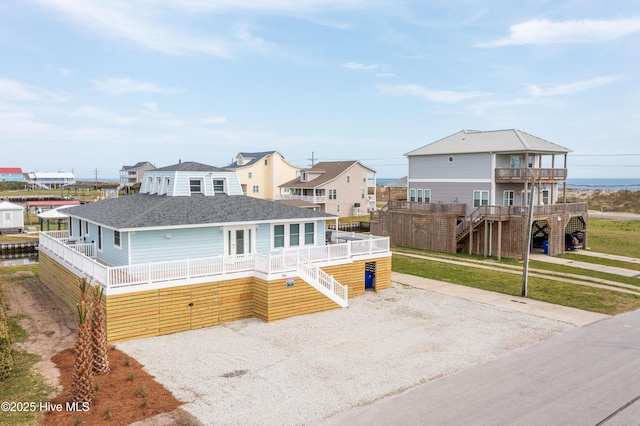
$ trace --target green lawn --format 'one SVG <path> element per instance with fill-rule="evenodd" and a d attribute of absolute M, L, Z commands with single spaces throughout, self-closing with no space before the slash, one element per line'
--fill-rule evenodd
<path fill-rule="evenodd" d="M 484 269 L 476 268 L 472 266 L 456 265 L 398 255 L 393 255 L 392 271 L 424 277 L 517 296 L 521 295 L 522 275 L 505 272 L 493 271 L 489 273 Z M 595 312 L 613 315 L 640 308 L 640 297 L 624 293 L 574 284 L 564 283 L 560 281 L 529 277 L 528 284 L 529 297 L 533 299 Z M 564 272 L 578 273 L 575 268 L 569 268 Z"/>
<path fill-rule="evenodd" d="M 599 252 L 625 256 L 629 257 L 640 258 L 640 220 L 623 221 L 597 218 L 589 219 L 588 230 L 587 245 L 590 250 L 594 252 Z"/>

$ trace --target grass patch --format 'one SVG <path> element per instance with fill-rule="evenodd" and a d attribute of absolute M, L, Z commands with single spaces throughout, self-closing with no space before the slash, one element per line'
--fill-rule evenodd
<path fill-rule="evenodd" d="M 601 265 L 605 266 L 609 266 L 640 271 L 640 264 L 638 263 L 626 262 L 618 260 L 599 257 L 593 257 L 584 255 L 567 253 L 568 254 L 560 255 L 557 257 L 577 261 Z"/>
<path fill-rule="evenodd" d="M 563 283 L 559 281 L 530 277 L 528 281 L 528 292 L 531 299 L 572 307 L 589 311 L 612 315 L 640 308 L 640 296 L 580 285 Z M 521 295 L 522 276 L 506 272 L 492 271 L 489 275 L 486 270 L 470 266 L 456 265 L 397 255 L 393 255 L 392 267 L 394 271 L 438 280 L 501 293 L 517 296 Z"/>
<path fill-rule="evenodd" d="M 640 279 L 636 278 L 619 275 L 571 266 L 532 260 L 530 263 L 530 269 L 542 270 L 552 272 L 580 275 L 584 277 L 585 281 L 593 281 L 596 279 L 611 281 L 618 283 L 628 284 L 636 286 L 640 286 Z"/>
<path fill-rule="evenodd" d="M 640 221 L 636 220 L 630 221 L 625 221 L 597 218 L 589 218 L 587 245 L 591 251 L 637 258 L 640 258 L 640 244 L 638 244 L 638 236 L 640 236 Z"/>
<path fill-rule="evenodd" d="M 35 372 L 33 366 L 40 360 L 39 356 L 22 351 L 15 351 L 15 344 L 12 349 L 12 354 L 14 361 L 13 369 L 10 375 L 0 384 L 0 401 L 20 403 L 34 403 L 36 407 L 29 406 L 29 410 L 15 411 L 4 411 L 1 415 L 1 425 L 26 425 L 37 424 L 41 417 L 40 402 L 46 402 L 49 396 L 55 389 L 48 385 L 43 377 Z M 9 306 L 4 288 L 7 283 L 13 281 L 18 281 L 16 272 L 24 270 L 33 271 L 31 267 L 19 266 L 21 267 L 6 267 L 0 268 L 0 303 Z M 11 342 L 17 343 L 26 341 L 29 333 L 20 326 L 19 321 L 27 317 L 23 315 L 15 315 L 7 317 L 7 321 Z M 23 273 L 19 279 L 24 279 Z"/>

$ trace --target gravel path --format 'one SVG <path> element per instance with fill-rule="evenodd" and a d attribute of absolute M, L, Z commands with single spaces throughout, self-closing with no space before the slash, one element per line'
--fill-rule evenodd
<path fill-rule="evenodd" d="M 548 338 L 574 327 L 569 324 L 431 292 L 395 283 L 393 288 L 377 293 L 369 293 L 350 300 L 351 307 L 268 323 L 253 318 L 206 329 L 122 343 L 116 346 L 134 357 L 179 399 L 187 403 L 182 407 L 207 425 L 293 425 L 317 423 L 333 415 L 402 391 L 428 381 L 496 358 L 503 354 Z"/>

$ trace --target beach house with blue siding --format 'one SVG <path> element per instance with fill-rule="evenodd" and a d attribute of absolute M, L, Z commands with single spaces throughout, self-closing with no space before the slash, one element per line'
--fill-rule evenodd
<path fill-rule="evenodd" d="M 245 196 L 235 171 L 193 162 L 181 162 L 145 172 L 139 194 L 100 201 L 64 209 L 70 220 L 69 230 L 40 233 L 41 280 L 70 305 L 75 306 L 79 296 L 77 280 L 83 278 L 104 288 L 108 337 L 114 342 L 210 326 L 242 318 L 256 317 L 269 321 L 348 305 L 348 298 L 363 293 L 367 287 L 379 290 L 390 286 L 391 256 L 388 238 L 336 232 L 337 216 L 261 199 Z"/>

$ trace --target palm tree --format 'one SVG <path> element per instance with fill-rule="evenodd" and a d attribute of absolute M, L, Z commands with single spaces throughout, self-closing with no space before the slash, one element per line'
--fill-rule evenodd
<path fill-rule="evenodd" d="M 106 334 L 104 313 L 101 302 L 104 290 L 99 284 L 93 287 L 93 296 L 91 320 L 91 343 L 93 354 L 92 370 L 94 374 L 107 374 L 110 370 L 107 352 L 108 347 Z"/>
<path fill-rule="evenodd" d="M 85 278 L 80 284 L 81 294 L 81 298 L 80 302 L 77 306 L 79 321 L 77 333 L 77 338 L 74 347 L 74 351 L 75 359 L 73 369 L 72 383 L 71 390 L 73 401 L 81 403 L 91 403 L 92 401 L 94 387 L 93 383 L 92 368 L 91 323 L 89 317 L 89 308 L 86 295 L 86 289 L 87 283 Z"/>

